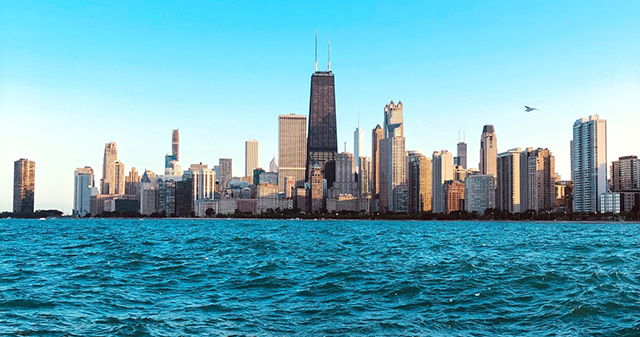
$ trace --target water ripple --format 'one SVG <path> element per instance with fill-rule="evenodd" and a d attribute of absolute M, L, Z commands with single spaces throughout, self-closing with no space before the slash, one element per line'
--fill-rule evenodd
<path fill-rule="evenodd" d="M 0 334 L 65 336 L 264 335 L 376 335 L 485 336 L 508 335 L 543 336 L 631 336 L 640 335 L 640 224 L 620 223 L 542 223 L 330 221 L 224 220 L 82 220 L 0 220 Z"/>

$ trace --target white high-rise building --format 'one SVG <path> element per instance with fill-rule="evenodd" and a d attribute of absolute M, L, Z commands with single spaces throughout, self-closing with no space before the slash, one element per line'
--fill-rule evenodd
<path fill-rule="evenodd" d="M 83 168 L 77 168 L 74 173 L 74 194 L 73 215 L 84 216 L 88 213 L 90 213 L 90 202 L 92 194 L 92 190 L 94 189 L 94 174 L 93 170 L 90 166 L 86 166 Z"/>
<path fill-rule="evenodd" d="M 194 200 L 209 199 L 214 199 L 215 189 L 215 183 L 216 179 L 214 171 L 208 168 L 208 165 L 204 165 L 200 163 L 201 164 L 192 164 L 189 170 L 191 174 L 193 181 L 193 194 Z"/>
<path fill-rule="evenodd" d="M 113 166 L 111 164 L 118 159 L 117 142 L 112 142 L 110 143 L 106 143 L 105 145 L 102 170 L 102 176 L 100 189 L 100 193 L 105 195 L 108 194 L 116 194 L 115 192 L 116 182 L 112 179 L 114 179 L 114 173 L 112 170 Z M 124 174 L 123 177 L 124 180 Z"/>
<path fill-rule="evenodd" d="M 495 177 L 497 176 L 497 138 L 494 127 L 493 125 L 485 125 L 481 136 L 480 153 L 480 159 L 479 168 L 481 174 L 489 174 Z"/>
<path fill-rule="evenodd" d="M 245 176 L 249 177 L 249 181 L 253 181 L 253 170 L 259 166 L 259 145 L 258 141 L 254 140 L 249 140 L 245 142 Z"/>
<path fill-rule="evenodd" d="M 476 175 L 471 175 L 465 179 L 465 210 L 468 212 L 477 212 L 482 215 L 486 209 L 495 208 L 495 190 L 493 187 L 494 176 L 490 175 L 482 175 L 478 174 Z"/>
<path fill-rule="evenodd" d="M 384 107 L 384 138 L 402 137 L 404 136 L 403 129 L 403 104 L 400 100 L 397 105 L 392 101 Z"/>
<path fill-rule="evenodd" d="M 606 120 L 600 119 L 598 115 L 593 115 L 586 118 L 577 119 L 573 126 L 572 159 L 572 176 L 574 181 L 573 196 L 573 212 L 599 212 L 600 195 L 607 192 L 607 143 Z"/>
<path fill-rule="evenodd" d="M 379 169 L 380 209 L 393 212 L 402 211 L 408 211 L 408 198 L 404 197 L 404 194 L 408 195 L 408 190 L 406 187 L 406 171 L 405 167 L 406 163 L 405 139 L 403 135 L 403 106 L 402 102 L 395 103 L 392 101 L 384 107 L 384 139 L 380 140 L 378 145 L 379 147 L 380 165 Z M 397 204 L 401 202 L 404 204 Z"/>
<path fill-rule="evenodd" d="M 443 188 L 444 184 L 447 180 L 454 180 L 453 161 L 453 155 L 446 150 L 440 151 L 435 151 L 432 156 L 432 208 L 434 213 L 440 213 L 444 212 L 444 192 Z"/>

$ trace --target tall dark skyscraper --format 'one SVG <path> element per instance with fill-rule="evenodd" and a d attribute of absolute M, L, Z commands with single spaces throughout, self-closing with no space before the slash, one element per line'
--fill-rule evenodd
<path fill-rule="evenodd" d="M 457 165 L 461 166 L 465 169 L 467 169 L 467 146 L 466 139 L 460 140 L 460 134 L 459 136 L 459 141 L 457 145 L 457 155 L 454 159 L 454 164 Z"/>
<path fill-rule="evenodd" d="M 176 129 L 172 131 L 172 155 L 174 156 L 174 160 L 179 161 L 179 129 Z"/>
<path fill-rule="evenodd" d="M 316 45 L 316 72 L 312 75 L 311 80 L 308 138 L 307 145 L 306 181 L 311 182 L 314 165 L 318 164 L 327 182 L 327 187 L 332 187 L 335 177 L 335 160 L 337 153 L 337 133 L 336 118 L 335 95 L 334 76 L 330 69 L 330 57 L 327 71 L 317 71 L 317 42 Z M 330 44 L 329 46 L 329 56 L 330 54 Z"/>

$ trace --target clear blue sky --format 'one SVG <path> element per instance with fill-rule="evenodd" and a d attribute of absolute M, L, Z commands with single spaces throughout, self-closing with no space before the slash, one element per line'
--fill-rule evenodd
<path fill-rule="evenodd" d="M 310 77 L 314 68 L 314 29 L 319 29 L 319 68 L 326 68 L 326 40 L 332 40 L 332 69 L 336 77 L 339 151 L 345 141 L 351 153 L 358 115 L 366 136 L 366 153 L 370 155 L 370 130 L 382 121 L 383 107 L 390 100 L 403 100 L 407 150 L 420 150 L 429 155 L 435 150 L 455 150 L 459 130 L 465 131 L 469 149 L 469 165 L 477 167 L 480 136 L 483 124 L 495 124 L 500 152 L 515 147 L 549 147 L 556 156 L 556 169 L 565 179 L 569 178 L 569 144 L 574 120 L 596 113 L 608 121 L 608 160 L 640 152 L 640 1 L 572 1 L 446 1 L 386 2 L 330 1 L 216 2 L 38 1 L 0 1 L 0 210 L 11 210 L 13 162 L 22 156 L 36 161 L 36 208 L 72 209 L 73 169 L 90 164 L 100 179 L 104 142 L 117 141 L 120 158 L 128 169 L 163 171 L 164 155 L 170 151 L 171 129 L 181 128 L 181 161 L 187 166 L 198 161 L 214 166 L 220 157 L 233 157 L 234 174 L 241 175 L 244 169 L 244 141 L 255 137 L 260 143 L 260 164 L 265 167 L 277 151 L 277 115 L 290 113 L 308 114 Z M 523 105 L 539 107 L 540 112 L 524 114 Z"/>

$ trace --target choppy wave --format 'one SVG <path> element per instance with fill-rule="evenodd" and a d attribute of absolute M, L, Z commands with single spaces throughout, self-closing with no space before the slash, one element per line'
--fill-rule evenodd
<path fill-rule="evenodd" d="M 522 223 L 325 221 L 193 220 L 82 220 L 0 220 L 0 334 L 68 336 L 107 335 L 125 336 L 170 335 L 386 335 L 475 336 L 517 335 L 540 336 L 570 335 L 640 336 L 640 224 L 620 223 Z"/>

